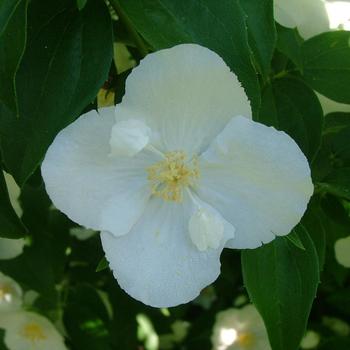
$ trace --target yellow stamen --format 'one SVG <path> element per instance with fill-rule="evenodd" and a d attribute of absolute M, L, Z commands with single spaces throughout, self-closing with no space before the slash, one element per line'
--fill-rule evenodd
<path fill-rule="evenodd" d="M 238 336 L 237 341 L 242 347 L 248 348 L 252 347 L 255 342 L 255 338 L 253 334 L 249 333 L 243 333 Z"/>
<path fill-rule="evenodd" d="M 21 334 L 26 338 L 33 342 L 46 339 L 47 338 L 42 329 L 38 324 L 34 323 L 27 323 L 23 328 Z"/>
<path fill-rule="evenodd" d="M 199 172 L 198 161 L 196 157 L 189 161 L 186 161 L 186 156 L 184 152 L 178 151 L 165 153 L 165 159 L 147 168 L 148 176 L 151 186 L 152 194 L 161 198 L 167 201 L 181 202 L 183 198 L 183 188 L 185 187 L 194 185 L 194 181 L 199 177 Z"/>
<path fill-rule="evenodd" d="M 11 286 L 5 284 L 1 285 L 0 283 L 0 301 L 4 299 L 6 299 L 6 298 L 7 295 L 11 295 L 13 292 L 13 290 Z"/>

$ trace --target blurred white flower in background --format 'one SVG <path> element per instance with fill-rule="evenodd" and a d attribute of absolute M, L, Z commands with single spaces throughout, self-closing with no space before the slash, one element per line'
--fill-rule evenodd
<path fill-rule="evenodd" d="M 298 0 L 274 0 L 274 15 L 277 22 L 282 25 L 289 28 L 297 28 L 300 34 L 304 39 L 308 39 L 319 34 L 333 30 L 350 30 L 350 1 Z M 350 105 L 336 102 L 318 93 L 317 93 L 325 115 L 332 112 L 350 112 Z"/>
<path fill-rule="evenodd" d="M 188 333 L 188 331 L 191 325 L 189 322 L 181 320 L 176 320 L 171 326 L 172 333 L 164 334 L 159 335 L 159 349 L 165 350 L 168 349 L 172 349 L 177 346 L 175 345 L 181 343 L 186 337 Z"/>
<path fill-rule="evenodd" d="M 316 35 L 329 30 L 329 19 L 326 7 L 325 2 L 321 0 L 274 0 L 274 16 L 277 22 L 282 25 L 289 28 L 297 28 L 300 34 L 304 39 L 308 39 Z"/>
<path fill-rule="evenodd" d="M 345 1 L 329 0 L 325 2 L 326 10 L 328 15 L 329 21 L 329 29 L 335 29 L 346 30 L 350 31 L 350 4 L 349 0 Z"/>
<path fill-rule="evenodd" d="M 11 204 L 17 215 L 20 217 L 22 216 L 23 212 L 19 202 L 20 191 L 21 192 L 19 187 L 12 176 L 4 171 L 3 172 L 8 191 Z"/>
<path fill-rule="evenodd" d="M 335 253 L 335 257 L 338 263 L 343 266 L 349 268 L 350 268 L 350 236 L 349 236 L 345 238 L 342 238 L 336 241 L 334 247 Z"/>
<path fill-rule="evenodd" d="M 4 260 L 7 259 L 12 259 L 23 253 L 22 252 L 25 245 L 25 238 L 15 239 L 0 238 L 0 259 Z M 11 175 L 3 171 L 8 191 L 11 204 L 15 211 L 18 216 L 21 217 L 23 212 L 18 199 L 20 195 L 20 189 Z"/>
<path fill-rule="evenodd" d="M 75 227 L 70 229 L 70 234 L 77 239 L 83 241 L 88 239 L 92 237 L 97 234 L 97 232 L 93 230 L 80 227 Z"/>
<path fill-rule="evenodd" d="M 322 321 L 323 325 L 324 325 L 330 329 L 336 334 L 343 337 L 346 337 L 350 335 L 350 327 L 348 323 L 343 320 L 340 319 L 335 317 L 324 316 L 323 318 L 322 316 Z"/>
<path fill-rule="evenodd" d="M 159 337 L 154 328 L 152 322 L 149 318 L 149 317 L 144 314 L 139 314 L 135 317 L 138 325 L 137 330 L 137 336 L 140 341 L 143 342 L 146 350 L 158 350 L 159 348 Z"/>
<path fill-rule="evenodd" d="M 193 301 L 194 304 L 198 305 L 207 310 L 210 309 L 210 308 L 213 303 L 217 298 L 216 292 L 214 287 L 212 286 L 208 286 L 202 290 L 199 296 L 195 299 Z"/>
<path fill-rule="evenodd" d="M 303 349 L 312 349 L 318 346 L 318 345 L 320 341 L 320 336 L 317 332 L 310 330 L 308 330 L 302 340 L 300 346 Z"/>
<path fill-rule="evenodd" d="M 10 277 L 5 275 L 0 272 L 0 315 L 5 312 L 15 311 L 20 309 L 22 305 L 22 299 L 23 295 L 22 290 L 18 283 Z"/>
<path fill-rule="evenodd" d="M 207 48 L 192 44 L 183 44 L 147 55 L 128 77 L 122 103 L 115 108 L 104 108 L 86 113 L 59 133 L 49 148 L 42 166 L 42 173 L 48 194 L 56 207 L 78 223 L 88 228 L 102 231 L 101 238 L 106 257 L 120 286 L 133 297 L 146 304 L 158 307 L 174 306 L 194 299 L 202 289 L 213 282 L 220 274 L 220 254 L 224 248 L 255 248 L 280 236 L 288 234 L 301 219 L 313 190 L 308 162 L 295 141 L 285 133 L 251 120 L 251 108 L 247 97 L 237 78 L 218 55 Z"/>
<path fill-rule="evenodd" d="M 234 307 L 239 307 L 248 303 L 249 301 L 249 299 L 247 295 L 243 294 L 242 294 L 240 295 L 239 295 L 235 298 L 234 303 Z"/>
<path fill-rule="evenodd" d="M 5 330 L 4 342 L 9 350 L 65 350 L 67 349 L 64 343 L 64 339 L 49 320 L 42 316 L 31 312 L 23 311 L 19 311 L 6 314 L 0 314 L 0 327 Z"/>
<path fill-rule="evenodd" d="M 277 22 L 282 25 L 289 28 L 297 28 L 300 34 L 304 39 L 308 39 L 319 34 L 332 30 L 350 30 L 350 1 L 316 0 L 274 0 L 274 15 Z"/>
<path fill-rule="evenodd" d="M 316 94 L 318 97 L 321 104 L 324 115 L 335 112 L 344 112 L 349 113 L 350 111 L 350 105 L 337 102 L 330 99 L 325 96 L 321 95 L 320 93 L 316 92 Z"/>
<path fill-rule="evenodd" d="M 271 350 L 266 329 L 263 320 L 254 306 L 250 304 L 240 309 L 234 308 L 229 309 L 219 312 L 216 316 L 216 321 L 213 328 L 213 333 L 211 338 L 213 346 L 212 350 Z"/>
<path fill-rule="evenodd" d="M 0 260 L 3 260 L 12 259 L 18 256 L 18 255 L 22 254 L 25 244 L 25 238 L 15 239 L 0 238 Z"/>

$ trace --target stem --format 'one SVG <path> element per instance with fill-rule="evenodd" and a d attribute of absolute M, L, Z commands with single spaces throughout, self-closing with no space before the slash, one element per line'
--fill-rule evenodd
<path fill-rule="evenodd" d="M 120 20 L 124 25 L 128 31 L 132 38 L 134 42 L 142 57 L 145 57 L 148 53 L 149 51 L 146 46 L 143 40 L 138 33 L 134 27 L 131 21 L 121 7 L 118 0 L 109 0 L 110 3 L 116 12 Z"/>
<path fill-rule="evenodd" d="M 277 79 L 283 78 L 284 77 L 290 74 L 291 73 L 297 72 L 299 70 L 295 69 L 290 69 L 292 70 L 284 70 L 276 74 L 272 77 L 272 80 Z"/>

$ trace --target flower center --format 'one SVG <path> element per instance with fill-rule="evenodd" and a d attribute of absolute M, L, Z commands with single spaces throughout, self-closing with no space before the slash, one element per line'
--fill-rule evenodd
<path fill-rule="evenodd" d="M 11 301 L 13 292 L 12 288 L 8 285 L 7 285 L 3 284 L 5 285 L 0 285 L 0 302 L 4 301 L 7 302 Z"/>
<path fill-rule="evenodd" d="M 250 347 L 255 343 L 255 339 L 253 334 L 246 332 L 248 333 L 243 333 L 238 336 L 237 340 L 239 344 L 243 347 L 249 348 Z"/>
<path fill-rule="evenodd" d="M 181 202 L 183 198 L 183 188 L 185 187 L 194 185 L 195 181 L 199 176 L 199 169 L 197 156 L 188 161 L 185 153 L 181 151 L 173 151 L 165 154 L 165 158 L 162 160 L 147 168 L 148 176 L 151 186 L 152 194 L 161 198 L 167 201 Z"/>
<path fill-rule="evenodd" d="M 46 339 L 46 337 L 42 329 L 38 324 L 34 323 L 27 323 L 22 330 L 21 334 L 26 338 L 33 342 Z"/>

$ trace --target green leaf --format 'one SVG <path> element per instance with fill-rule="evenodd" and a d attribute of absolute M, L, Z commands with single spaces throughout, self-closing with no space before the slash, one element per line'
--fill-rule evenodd
<path fill-rule="evenodd" d="M 95 289 L 88 285 L 79 285 L 70 291 L 67 301 L 67 305 L 64 311 L 64 323 L 75 349 L 98 350 L 107 350 L 111 349 L 109 342 L 109 332 L 108 334 L 109 317 L 107 311 L 103 302 Z"/>
<path fill-rule="evenodd" d="M 273 350 L 296 350 L 305 332 L 308 318 L 319 281 L 319 270 L 317 254 L 313 243 L 306 230 L 299 226 L 297 231 L 305 249 L 301 250 L 285 239 L 278 237 L 271 243 L 254 250 L 244 250 L 242 254 L 243 276 L 245 285 L 251 300 L 256 306 L 264 320 Z"/>
<path fill-rule="evenodd" d="M 324 266 L 325 261 L 326 247 L 326 221 L 327 219 L 316 201 L 312 200 L 309 204 L 307 210 L 302 219 L 302 226 L 306 229 L 314 244 L 318 255 L 319 265 L 320 271 L 322 271 Z"/>
<path fill-rule="evenodd" d="M 9 1 L 4 1 L 0 8 L 0 20 L 6 20 L 6 23 L 0 23 L 0 49 L 0 100 L 10 109 L 17 114 L 17 104 L 15 86 L 15 78 L 18 68 L 20 62 L 24 52 L 26 41 L 26 28 L 27 8 L 28 0 L 15 1 L 11 0 Z M 11 13 L 8 13 L 8 5 L 12 6 L 15 4 Z M 5 17 L 7 13 L 9 17 Z"/>
<path fill-rule="evenodd" d="M 329 339 L 323 343 L 321 345 L 318 349 L 321 350 L 328 350 L 332 349 L 337 350 L 348 350 L 350 347 L 350 341 L 348 338 L 344 337 L 338 337 L 330 339 Z"/>
<path fill-rule="evenodd" d="M 350 297 L 349 299 L 350 291 L 350 287 L 349 287 L 342 289 L 333 291 L 326 299 L 327 303 L 331 305 L 331 306 L 342 314 L 349 316 L 350 316 Z"/>
<path fill-rule="evenodd" d="M 76 0 L 77 2 L 77 6 L 79 10 L 81 10 L 86 6 L 87 2 L 87 0 Z"/>
<path fill-rule="evenodd" d="M 324 182 L 326 177 L 330 175 L 334 170 L 346 167 L 350 167 L 350 145 L 349 141 L 350 137 L 350 126 L 348 127 L 345 126 L 340 128 L 340 130 L 336 132 L 330 132 L 330 129 L 326 129 L 326 132 L 323 137 L 322 142 L 322 146 L 315 160 L 312 165 L 313 178 L 316 182 L 320 183 Z"/>
<path fill-rule="evenodd" d="M 322 277 L 322 285 L 327 286 L 327 283 L 333 285 L 331 288 L 345 285 L 348 278 L 348 269 L 342 266 L 336 261 L 335 256 L 334 244 L 337 240 L 349 236 L 350 218 L 347 211 L 337 197 L 331 196 L 322 196 L 320 201 L 322 212 L 327 220 L 322 220 L 324 227 L 325 225 L 327 238 L 326 245 L 326 260 Z M 323 218 L 323 215 L 319 217 Z"/>
<path fill-rule="evenodd" d="M 342 168 L 335 170 L 326 177 L 323 182 L 318 184 L 321 188 L 321 190 L 339 197 L 345 198 L 350 200 L 350 167 L 345 167 L 347 168 Z"/>
<path fill-rule="evenodd" d="M 4 105 L 0 106 L 0 120 L 1 146 L 5 164 L 18 183 L 23 184 L 40 163 L 48 147 L 57 133 L 75 119 L 82 111 L 95 97 L 100 87 L 107 77 L 112 59 L 112 35 L 111 20 L 107 8 L 103 2 L 98 0 L 91 0 L 80 13 L 71 1 L 65 2 L 32 0 L 28 8 L 28 44 L 19 69 L 17 73 L 16 82 L 18 98 L 19 116 L 17 120 Z"/>
<path fill-rule="evenodd" d="M 346 31 L 335 31 L 321 34 L 304 42 L 302 47 L 303 65 L 304 66 L 303 77 L 309 85 L 320 93 L 335 101 L 345 103 L 350 103 L 350 32 Z"/>
<path fill-rule="evenodd" d="M 14 12 L 15 12 L 18 5 L 22 0 L 9 0 L 5 1 L 1 1 L 0 4 L 0 34 L 4 31 L 10 19 Z"/>
<path fill-rule="evenodd" d="M 309 160 L 312 161 L 317 153 L 321 142 L 321 136 L 323 125 L 323 114 L 322 109 L 315 93 L 302 82 L 299 80 L 291 78 L 284 78 L 273 81 L 271 85 L 267 87 L 263 93 L 261 108 L 258 117 L 258 121 L 284 131 L 292 137 L 297 143 Z"/>
<path fill-rule="evenodd" d="M 218 53 L 233 71 L 237 74 L 251 101 L 254 111 L 259 106 L 260 96 L 257 76 L 251 61 L 251 51 L 248 45 L 248 39 L 245 15 L 237 0 L 227 1 L 205 0 L 120 0 L 120 4 L 136 28 L 154 49 L 158 50 L 183 43 L 196 43 L 209 48 Z M 117 1 L 113 0 L 112 4 Z"/>
<path fill-rule="evenodd" d="M 298 248 L 302 250 L 305 250 L 305 248 L 296 230 L 294 228 L 291 233 L 286 236 L 287 239 Z"/>
<path fill-rule="evenodd" d="M 4 237 L 14 239 L 23 237 L 27 231 L 25 227 L 21 221 L 16 214 L 11 204 L 3 172 L 0 167 L 0 237 Z"/>
<path fill-rule="evenodd" d="M 330 133 L 336 133 L 348 127 L 350 127 L 350 113 L 340 112 L 335 112 L 329 114 L 325 116 L 324 135 Z"/>
<path fill-rule="evenodd" d="M 277 49 L 291 60 L 295 65 L 297 67 L 302 71 L 302 60 L 301 47 L 303 40 L 296 29 L 287 28 L 280 25 L 276 22 L 276 27 L 278 36 L 277 43 Z"/>
<path fill-rule="evenodd" d="M 260 72 L 265 76 L 268 76 L 271 66 L 271 62 L 276 42 L 276 31 L 273 13 L 273 0 L 262 0 L 258 1 L 254 0 L 241 0 L 240 3 L 247 16 L 247 22 L 250 41 L 250 45 L 254 53 L 255 60 Z"/>
<path fill-rule="evenodd" d="M 109 264 L 105 256 L 103 257 L 102 257 L 98 264 L 96 268 L 96 272 L 99 272 L 108 268 L 109 266 Z"/>
<path fill-rule="evenodd" d="M 43 185 L 37 187 L 33 187 L 26 184 L 22 189 L 20 198 L 23 210 L 23 221 L 29 231 L 28 239 L 29 243 L 25 246 L 22 254 L 13 259 L 0 261 L 0 271 L 12 277 L 19 283 L 29 289 L 33 289 L 42 295 L 53 308 L 57 301 L 57 297 L 55 287 L 56 283 L 60 283 L 65 269 L 65 264 L 67 257 L 65 253 L 68 245 L 69 233 L 69 227 L 73 225 L 64 215 L 56 210 L 49 209 L 51 204 Z"/>

